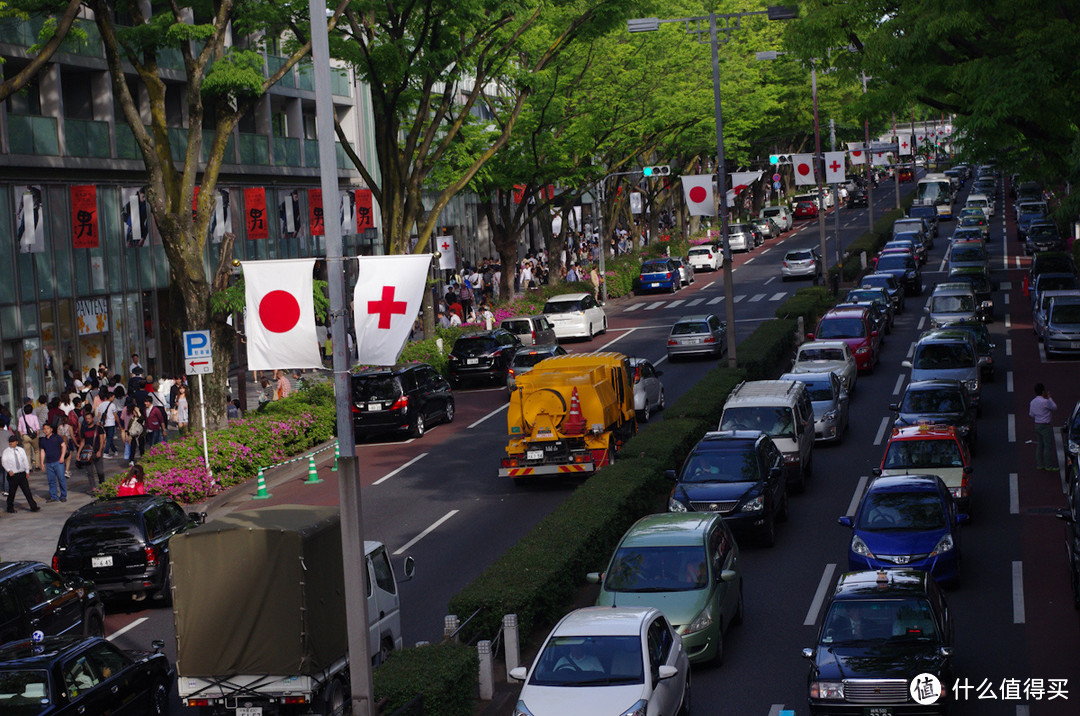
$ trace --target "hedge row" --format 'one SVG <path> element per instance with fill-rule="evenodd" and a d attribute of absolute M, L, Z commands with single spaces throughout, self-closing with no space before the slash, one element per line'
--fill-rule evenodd
<path fill-rule="evenodd" d="M 381 713 L 390 713 L 408 703 L 418 694 L 423 694 L 424 712 L 449 716 L 468 716 L 472 713 L 478 669 L 478 656 L 475 648 L 454 642 L 436 644 L 395 651 L 384 664 L 373 672 L 375 702 L 382 702 Z"/>
<path fill-rule="evenodd" d="M 806 330 L 811 331 L 821 316 L 836 304 L 837 300 L 825 286 L 814 286 L 799 288 L 794 295 L 782 303 L 775 312 L 775 316 L 780 319 L 797 319 L 800 315 L 804 320 L 804 326 Z"/>
<path fill-rule="evenodd" d="M 871 231 L 865 232 L 857 239 L 846 247 L 844 253 L 842 277 L 844 281 L 854 281 L 863 271 L 860 254 L 865 251 L 868 259 L 876 254 L 891 236 L 892 225 L 897 220 L 905 216 L 914 199 L 914 192 L 911 192 L 901 200 L 901 208 L 888 210 L 875 221 Z M 836 271 L 836 267 L 831 267 L 830 274 Z"/>
<path fill-rule="evenodd" d="M 774 377 L 790 362 L 798 342 L 797 329 L 797 321 L 789 319 L 774 319 L 763 323 L 749 336 L 738 345 L 737 354 L 738 367 L 745 371 L 747 380 L 759 380 Z"/>

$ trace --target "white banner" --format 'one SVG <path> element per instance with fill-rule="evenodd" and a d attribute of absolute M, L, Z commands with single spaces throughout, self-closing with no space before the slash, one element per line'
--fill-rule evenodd
<path fill-rule="evenodd" d="M 245 284 L 246 302 L 245 329 L 249 371 L 322 367 L 316 330 L 313 294 L 313 273 L 315 258 L 241 262 Z"/>
<path fill-rule="evenodd" d="M 386 366 L 394 365 L 409 336 L 414 322 L 420 310 L 432 254 L 359 257 L 357 282 L 354 294 L 354 317 L 360 364 Z"/>

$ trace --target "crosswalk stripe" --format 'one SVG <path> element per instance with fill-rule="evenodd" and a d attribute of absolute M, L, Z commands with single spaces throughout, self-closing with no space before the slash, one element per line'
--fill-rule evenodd
<path fill-rule="evenodd" d="M 688 302 L 686 305 L 689 307 L 695 306 L 701 304 L 706 299 L 702 298 L 698 298 Z"/>
<path fill-rule="evenodd" d="M 755 295 L 749 299 L 749 302 L 758 302 L 766 298 L 767 294 L 757 294 Z"/>
<path fill-rule="evenodd" d="M 714 305 L 722 302 L 723 301 L 723 297 L 722 296 L 718 296 L 713 298 L 708 301 L 707 305 Z"/>
<path fill-rule="evenodd" d="M 681 305 L 686 300 L 682 299 L 678 299 L 673 301 L 668 304 L 668 308 L 672 308 Z"/>
<path fill-rule="evenodd" d="M 768 301 L 778 301 L 783 299 L 787 295 L 786 292 L 778 292 L 771 297 Z"/>
<path fill-rule="evenodd" d="M 662 301 L 658 302 L 652 303 L 646 306 L 645 310 L 649 311 L 654 310 L 664 305 L 667 302 Z"/>
<path fill-rule="evenodd" d="M 646 304 L 643 303 L 637 303 L 629 306 L 624 309 L 624 312 L 629 312 L 637 310 L 641 308 Z"/>

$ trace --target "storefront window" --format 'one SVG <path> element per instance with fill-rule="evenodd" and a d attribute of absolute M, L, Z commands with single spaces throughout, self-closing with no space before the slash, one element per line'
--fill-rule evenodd
<path fill-rule="evenodd" d="M 0 266 L 12 266 L 12 253 L 14 246 L 11 236 L 10 216 L 0 217 Z M 8 278 L 0 282 L 0 304 L 15 302 L 15 285 L 14 276 L 9 274 Z M 0 187 L 0 207 L 7 207 L 9 191 L 8 187 Z"/>
<path fill-rule="evenodd" d="M 78 368 L 85 376 L 91 371 L 96 371 L 100 362 L 108 363 L 105 347 L 105 337 L 110 329 L 109 319 L 110 305 L 105 297 L 88 298 L 76 300 L 76 332 L 78 344 Z"/>
<path fill-rule="evenodd" d="M 127 336 L 128 323 L 124 295 L 112 295 L 110 299 L 110 331 L 112 339 L 109 365 L 111 374 L 124 374 L 127 365 L 130 352 L 137 352 L 137 348 L 130 351 L 126 351 L 125 340 Z"/>
<path fill-rule="evenodd" d="M 41 344 L 38 338 L 27 338 L 22 343 L 22 361 L 23 385 L 22 392 L 25 396 L 35 398 L 41 394 L 41 382 L 40 377 L 42 366 Z"/>
<path fill-rule="evenodd" d="M 141 303 L 137 294 L 128 294 L 125 302 L 127 311 L 125 336 L 127 341 L 127 349 L 125 353 L 125 359 L 130 359 L 130 353 L 139 353 L 142 359 L 143 364 L 147 365 L 145 352 L 142 338 L 144 322 L 143 322 L 140 309 Z M 128 362 L 117 362 L 117 371 L 126 374 L 126 370 Z"/>
<path fill-rule="evenodd" d="M 17 256 L 17 264 L 19 283 L 19 296 L 22 301 L 32 302 L 36 300 L 34 277 L 34 259 L 32 254 L 19 253 Z"/>
<path fill-rule="evenodd" d="M 41 325 L 40 339 L 41 343 L 41 355 L 40 360 L 44 382 L 44 392 L 51 397 L 57 397 L 63 389 L 62 363 L 57 359 L 60 354 L 58 350 L 59 342 L 58 328 L 55 319 L 55 311 L 54 304 L 50 301 L 40 303 Z"/>
<path fill-rule="evenodd" d="M 61 369 L 66 371 L 75 369 L 75 358 L 74 327 L 72 321 L 72 300 L 60 300 L 57 305 L 56 324 L 58 328 L 59 342 L 59 355 L 61 359 Z"/>

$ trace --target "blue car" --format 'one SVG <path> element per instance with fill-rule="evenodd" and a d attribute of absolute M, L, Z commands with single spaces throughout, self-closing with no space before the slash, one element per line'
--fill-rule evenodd
<path fill-rule="evenodd" d="M 639 277 L 638 294 L 657 291 L 676 292 L 681 286 L 681 279 L 678 267 L 669 258 L 647 259 L 641 266 Z"/>
<path fill-rule="evenodd" d="M 959 512 L 946 486 L 939 477 L 931 475 L 899 475 L 878 477 L 871 481 L 864 494 L 854 517 L 839 517 L 839 523 L 852 528 L 853 532 L 848 555 L 849 571 L 874 570 L 902 567 L 929 572 L 938 583 L 958 579 L 960 558 L 960 525 L 968 520 L 968 515 Z"/>

